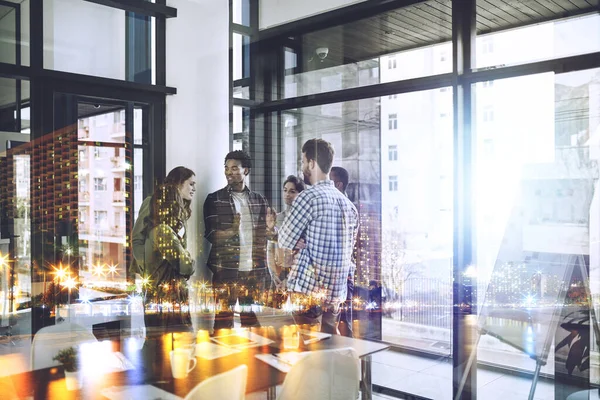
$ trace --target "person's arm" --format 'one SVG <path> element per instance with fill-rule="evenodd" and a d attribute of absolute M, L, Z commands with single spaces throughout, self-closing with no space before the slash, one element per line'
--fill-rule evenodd
<path fill-rule="evenodd" d="M 179 275 L 189 276 L 194 273 L 194 263 L 188 251 L 186 250 L 177 234 L 166 224 L 160 224 L 153 228 L 150 235 L 151 241 L 148 241 L 152 247 L 151 251 L 159 257 L 168 261 L 173 266 L 177 266 Z"/>
<path fill-rule="evenodd" d="M 309 196 L 303 195 L 306 192 L 302 192 L 295 200 L 281 228 L 278 233 L 278 241 L 279 247 L 290 250 L 295 249 L 297 245 L 313 217 L 310 212 L 310 200 Z"/>
<path fill-rule="evenodd" d="M 234 215 L 231 228 L 227 229 L 220 229 L 218 221 L 219 217 L 217 211 L 216 205 L 216 200 L 212 194 L 206 198 L 203 208 L 205 228 L 205 238 L 214 245 L 216 243 L 221 243 L 226 240 L 227 240 L 239 232 L 240 216 L 239 214 Z"/>
<path fill-rule="evenodd" d="M 144 246 L 146 239 L 146 237 L 143 231 L 145 226 L 145 220 L 149 215 L 150 211 L 150 207 L 151 197 L 147 197 L 142 203 L 139 210 L 137 219 L 135 222 L 132 232 L 132 250 L 133 256 L 138 264 L 144 264 Z"/>

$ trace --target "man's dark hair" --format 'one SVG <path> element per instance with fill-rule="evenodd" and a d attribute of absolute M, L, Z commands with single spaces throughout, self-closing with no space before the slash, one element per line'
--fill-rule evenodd
<path fill-rule="evenodd" d="M 302 192 L 305 188 L 305 186 L 304 182 L 294 175 L 289 175 L 283 184 L 283 188 L 288 183 L 292 183 L 295 187 L 295 188 L 298 193 Z"/>
<path fill-rule="evenodd" d="M 232 151 L 227 154 L 225 158 L 224 163 L 225 163 L 229 160 L 234 160 L 241 161 L 242 165 L 242 168 L 248 168 L 248 169 L 252 168 L 252 163 L 251 159 L 249 155 L 243 151 L 239 150 L 235 150 L 237 151 Z"/>
<path fill-rule="evenodd" d="M 342 190 L 345 192 L 349 182 L 349 174 L 347 170 L 345 168 L 334 166 L 333 168 L 332 166 L 330 173 L 333 173 L 342 184 L 343 185 Z"/>
<path fill-rule="evenodd" d="M 315 160 L 320 168 L 324 173 L 328 174 L 331 168 L 335 151 L 330 143 L 322 139 L 310 139 L 304 143 L 302 149 L 302 153 L 304 153 L 308 161 Z"/>

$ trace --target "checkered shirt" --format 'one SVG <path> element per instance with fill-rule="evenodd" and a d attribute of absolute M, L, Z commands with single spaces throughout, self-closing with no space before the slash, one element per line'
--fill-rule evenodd
<path fill-rule="evenodd" d="M 301 192 L 295 200 L 280 230 L 278 239 L 280 247 L 290 249 L 294 248 L 299 239 L 306 240 L 306 247 L 300 251 L 297 263 L 293 265 L 288 278 L 288 290 L 308 295 L 321 297 L 328 303 L 342 302 L 346 300 L 347 278 L 353 267 L 352 256 L 358 225 L 358 214 L 356 208 L 346 196 L 335 188 L 332 180 L 324 180 Z"/>

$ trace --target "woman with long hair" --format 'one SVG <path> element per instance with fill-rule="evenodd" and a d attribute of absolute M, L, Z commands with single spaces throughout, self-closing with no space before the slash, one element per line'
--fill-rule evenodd
<path fill-rule="evenodd" d="M 133 258 L 130 267 L 129 278 L 133 280 L 138 273 L 142 278 L 145 275 L 144 268 L 145 244 L 146 238 L 144 229 L 146 225 L 146 220 L 149 216 L 150 210 L 151 196 L 149 196 L 142 202 L 132 233 L 132 248 Z M 170 171 L 163 183 L 177 187 L 183 201 L 183 208 L 187 214 L 186 221 L 191 215 L 191 202 L 196 190 L 196 180 L 195 173 L 190 169 L 182 166 L 178 166 Z M 182 237 L 184 242 L 186 237 L 185 233 Z"/>
<path fill-rule="evenodd" d="M 144 248 L 144 276 L 146 280 L 145 291 L 146 304 L 155 304 L 156 313 L 148 312 L 145 317 L 146 327 L 153 326 L 169 327 L 169 330 L 181 328 L 185 330 L 191 325 L 188 307 L 188 298 L 187 281 L 194 272 L 194 261 L 186 248 L 186 223 L 190 216 L 184 199 L 178 186 L 170 184 L 166 184 L 158 187 L 150 199 L 150 211 L 143 232 L 146 238 Z"/>

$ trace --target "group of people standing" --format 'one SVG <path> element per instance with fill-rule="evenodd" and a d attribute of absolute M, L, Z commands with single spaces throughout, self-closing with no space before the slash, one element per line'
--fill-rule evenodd
<path fill-rule="evenodd" d="M 227 186 L 208 195 L 204 203 L 205 238 L 211 245 L 206 267 L 212 272 L 212 286 L 215 299 L 221 306 L 215 318 L 214 329 L 233 327 L 233 306 L 266 302 L 272 288 L 283 289 L 294 304 L 304 304 L 303 309 L 295 311 L 294 318 L 298 324 L 320 325 L 323 332 L 336 333 L 342 306 L 347 299 L 355 269 L 353 257 L 358 225 L 358 212 L 344 192 L 348 181 L 348 173 L 338 166 L 331 172 L 335 149 L 323 139 L 310 139 L 302 147 L 302 180 L 292 175 L 283 182 L 283 198 L 287 208 L 279 213 L 272 209 L 263 195 L 249 189 L 247 182 L 252 166 L 251 158 L 243 151 L 232 151 L 225 156 L 224 169 Z M 132 235 L 132 243 L 134 260 L 133 271 L 143 276 L 150 288 L 146 297 L 147 302 L 166 296 L 169 301 L 183 303 L 187 300 L 187 281 L 194 273 L 194 262 L 186 247 L 186 223 L 191 214 L 190 205 L 195 192 L 196 178 L 192 171 L 184 167 L 177 167 L 169 173 L 163 185 L 159 186 L 151 197 L 143 201 Z M 189 326 L 189 313 L 149 314 L 146 318 L 146 325 L 172 329 L 176 326 Z M 279 262 L 267 263 L 267 244 L 276 244 Z M 256 325 L 257 321 L 253 312 L 241 312 L 242 325 Z"/>

